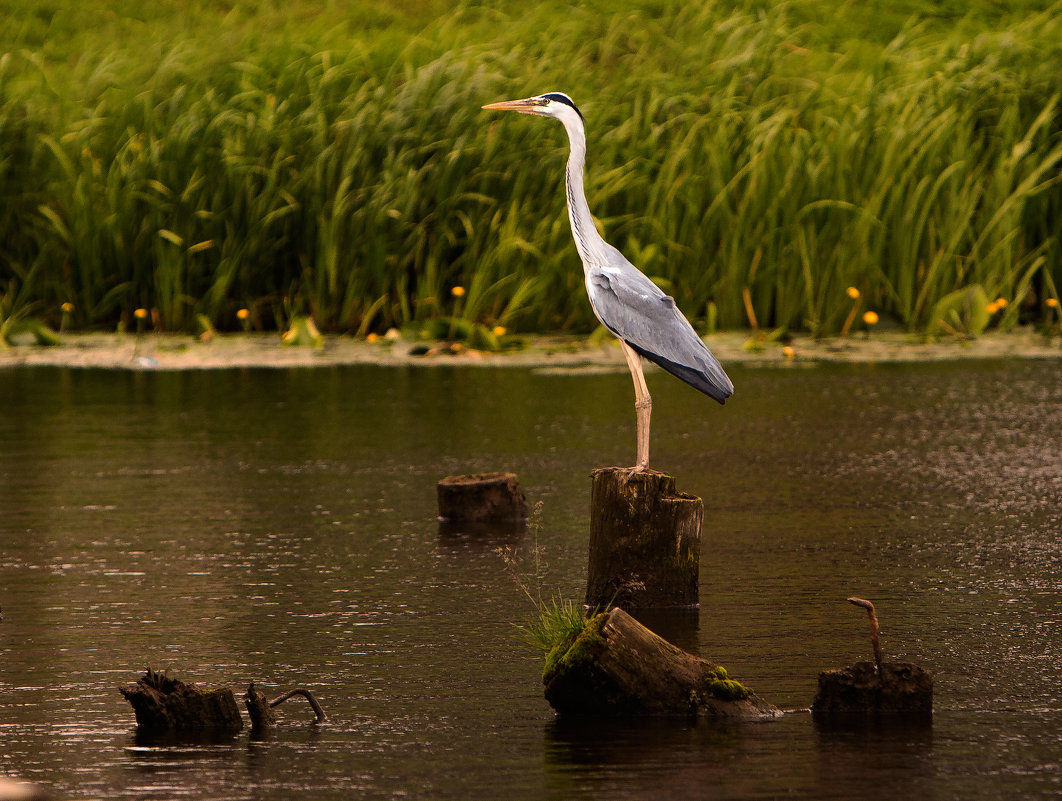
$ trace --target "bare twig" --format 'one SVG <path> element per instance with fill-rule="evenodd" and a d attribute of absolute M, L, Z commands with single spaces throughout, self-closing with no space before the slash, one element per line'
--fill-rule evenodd
<path fill-rule="evenodd" d="M 310 691 L 302 688 L 295 688 L 270 701 L 269 706 L 274 707 L 296 695 L 300 695 L 306 698 L 311 706 L 316 716 L 316 722 L 324 722 L 328 718 L 317 700 Z"/>
<path fill-rule="evenodd" d="M 874 606 L 870 601 L 858 598 L 853 597 L 846 599 L 849 603 L 866 609 L 869 619 L 870 633 L 878 675 L 882 677 L 882 670 L 883 658 L 879 638 L 879 628 Z"/>

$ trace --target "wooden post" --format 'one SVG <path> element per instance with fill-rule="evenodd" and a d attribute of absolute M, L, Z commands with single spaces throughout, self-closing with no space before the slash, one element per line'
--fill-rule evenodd
<path fill-rule="evenodd" d="M 589 607 L 605 609 L 614 604 L 630 609 L 657 607 L 696 607 L 699 603 L 699 556 L 703 505 L 700 498 L 675 491 L 675 479 L 667 474 L 649 470 L 635 473 L 623 468 L 601 468 L 592 473 L 591 518 L 586 602 Z"/>

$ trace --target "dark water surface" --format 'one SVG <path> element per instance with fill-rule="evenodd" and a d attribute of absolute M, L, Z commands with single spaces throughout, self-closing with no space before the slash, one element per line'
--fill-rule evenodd
<path fill-rule="evenodd" d="M 21 369 L 0 373 L 0 772 L 44 783 L 67 798 L 324 799 L 356 798 L 555 799 L 944 799 L 1057 797 L 1062 791 L 1062 375 L 1057 361 L 730 371 L 738 393 L 724 409 L 660 372 L 649 376 L 654 398 L 653 463 L 706 502 L 700 612 L 646 621 L 678 644 L 717 661 L 781 708 L 805 708 L 814 696 L 817 672 L 869 657 L 865 615 L 843 601 L 852 594 L 876 601 L 887 659 L 909 659 L 937 672 L 933 725 L 825 728 L 800 711 L 768 724 L 718 725 L 678 721 L 558 722 L 542 696 L 539 659 L 513 629 L 533 611 L 496 549 L 513 546 L 533 573 L 532 550 L 539 545 L 542 592 L 580 600 L 584 591 L 590 469 L 634 460 L 634 418 L 629 377 L 483 368 L 264 370 L 170 373 Z M 278 708 L 283 724 L 269 739 L 165 745 L 137 740 L 131 709 L 116 691 L 149 666 L 207 685 L 261 683 L 270 695 L 301 684 L 316 692 L 331 719 L 319 727 L 298 699 Z M 527 533 L 483 539 L 439 533 L 434 484 L 449 473 L 513 469 L 539 512 Z"/>

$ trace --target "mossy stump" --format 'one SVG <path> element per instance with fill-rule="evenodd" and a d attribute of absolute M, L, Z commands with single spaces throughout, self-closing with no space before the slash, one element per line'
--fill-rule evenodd
<path fill-rule="evenodd" d="M 655 634 L 621 609 L 614 608 L 591 619 L 578 636 L 557 646 L 548 656 L 543 678 L 546 699 L 559 714 L 620 716 L 625 715 L 679 715 L 710 718 L 763 719 L 777 716 L 781 712 L 743 685 L 729 678 L 725 669 L 703 658 L 687 653 Z"/>
<path fill-rule="evenodd" d="M 674 477 L 652 470 L 632 473 L 630 469 L 612 467 L 595 470 L 592 474 L 590 533 L 586 605 L 605 608 L 612 604 L 629 608 L 697 607 L 699 602 L 699 559 L 703 504 L 699 497 L 676 491 Z"/>
<path fill-rule="evenodd" d="M 150 670 L 134 684 L 118 689 L 133 707 L 138 729 L 150 733 L 186 733 L 235 734 L 242 729 L 243 723 L 233 692 L 230 688 L 202 689 L 191 683 L 187 683 Z"/>
<path fill-rule="evenodd" d="M 517 476 L 513 473 L 503 472 L 449 476 L 439 481 L 437 487 L 439 517 L 442 522 L 479 524 L 490 523 L 509 523 L 526 520 L 528 516 L 528 505 Z"/>
<path fill-rule="evenodd" d="M 817 693 L 811 708 L 815 717 L 826 717 L 838 715 L 897 714 L 925 717 L 932 715 L 933 677 L 931 672 L 909 662 L 882 662 L 880 672 L 874 661 L 860 661 L 846 668 L 825 671 L 819 674 Z"/>

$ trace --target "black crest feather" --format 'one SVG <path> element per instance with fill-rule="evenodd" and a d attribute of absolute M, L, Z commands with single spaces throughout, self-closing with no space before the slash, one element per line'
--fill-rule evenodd
<path fill-rule="evenodd" d="M 550 92 L 541 96 L 550 100 L 550 101 L 562 103 L 572 108 L 578 114 L 581 119 L 585 120 L 581 112 L 572 99 L 568 95 L 558 92 Z"/>

